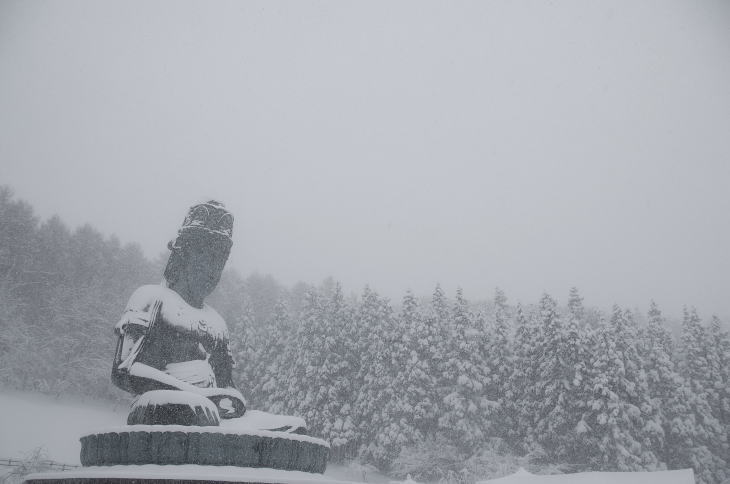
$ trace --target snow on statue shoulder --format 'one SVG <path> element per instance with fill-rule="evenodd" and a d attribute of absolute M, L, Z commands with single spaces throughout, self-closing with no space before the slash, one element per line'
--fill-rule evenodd
<path fill-rule="evenodd" d="M 201 308 L 195 308 L 186 303 L 179 294 L 163 285 L 144 285 L 137 289 L 130 298 L 122 317 L 115 327 L 117 334 L 123 334 L 128 327 L 133 326 L 144 328 L 149 327 L 149 316 L 156 301 L 161 303 L 161 317 L 168 324 L 180 332 L 199 333 L 210 336 L 216 340 L 227 341 L 229 336 L 227 327 L 222 317 L 211 307 L 206 304 Z"/>

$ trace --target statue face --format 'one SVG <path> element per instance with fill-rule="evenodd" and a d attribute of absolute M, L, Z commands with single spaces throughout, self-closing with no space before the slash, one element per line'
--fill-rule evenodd
<path fill-rule="evenodd" d="M 183 263 L 180 268 L 179 281 L 183 283 L 194 299 L 207 297 L 216 287 L 220 279 L 224 267 L 229 255 L 231 245 L 230 240 L 224 237 L 203 231 L 191 231 L 180 239 Z"/>

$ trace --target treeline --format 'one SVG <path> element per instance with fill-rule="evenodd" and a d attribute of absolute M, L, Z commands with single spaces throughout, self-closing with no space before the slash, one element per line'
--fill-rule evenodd
<path fill-rule="evenodd" d="M 403 477 L 409 472 L 417 479 L 471 480 L 475 463 L 498 459 L 500 454 L 526 455 L 537 466 L 556 464 L 562 470 L 602 470 L 619 471 L 694 468 L 699 482 L 720 483 L 729 477 L 727 460 L 730 425 L 730 338 L 716 317 L 704 326 L 694 309 L 685 310 L 680 341 L 673 341 L 658 306 L 652 303 L 644 325 L 637 324 L 637 316 L 616 306 L 610 315 L 588 314 L 576 289 L 572 289 L 565 309 L 546 293 L 534 307 L 509 306 L 503 293 L 498 290 L 489 311 L 475 311 L 459 290 L 452 301 L 437 287 L 430 302 L 421 303 L 411 294 L 406 294 L 397 312 L 386 299 L 367 288 L 357 301 L 347 301 L 338 285 L 308 292 L 301 314 L 289 314 L 284 304 L 278 305 L 268 324 L 257 326 L 243 322 L 237 328 L 246 344 L 238 348 L 239 382 L 257 407 L 304 416 L 313 432 L 331 441 L 336 458 L 356 458 Z"/>
<path fill-rule="evenodd" d="M 144 282 L 159 279 L 160 269 L 146 260 L 138 245 L 122 246 L 115 237 L 106 238 L 87 224 L 72 232 L 56 215 L 41 223 L 28 203 L 14 200 L 10 188 L 0 187 L 0 316 L 0 385 L 18 389 L 39 391 L 55 394 L 70 393 L 100 397 L 118 396 L 109 381 L 110 361 L 114 347 L 112 330 L 132 290 Z"/>
<path fill-rule="evenodd" d="M 585 307 L 576 289 L 563 307 L 547 294 L 535 305 L 510 305 L 499 289 L 492 301 L 470 305 L 460 291 L 450 300 L 438 286 L 431 297 L 421 300 L 408 292 L 396 306 L 367 287 L 359 297 L 349 296 L 331 279 L 318 287 L 302 284 L 286 289 L 269 276 L 243 277 L 228 269 L 211 301 L 229 323 L 237 366 L 236 380 L 252 408 L 299 415 L 307 419 L 311 432 L 331 441 L 334 459 L 357 459 L 398 476 L 429 480 L 468 481 L 510 471 L 517 464 L 564 471 L 694 468 L 699 482 L 719 483 L 728 478 L 728 432 L 730 428 L 730 338 L 716 317 L 703 324 L 694 309 L 686 309 L 679 338 L 672 337 L 658 308 L 653 303 L 646 317 L 617 307 L 609 315 Z M 14 200 L 10 189 L 0 188 L 0 375 L 0 386 L 58 394 L 71 393 L 118 400 L 127 396 L 108 382 L 115 341 L 111 331 L 134 288 L 160 279 L 166 254 L 150 262 L 136 245 L 123 246 L 86 225 L 71 232 L 57 216 L 41 223 L 26 202 Z"/>

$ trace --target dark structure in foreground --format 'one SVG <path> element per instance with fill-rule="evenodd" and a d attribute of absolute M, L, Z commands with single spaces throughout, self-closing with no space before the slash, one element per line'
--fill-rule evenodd
<path fill-rule="evenodd" d="M 162 285 L 143 286 L 134 292 L 115 330 L 118 340 L 112 368 L 112 380 L 117 386 L 138 396 L 127 419 L 127 425 L 82 437 L 80 458 L 83 468 L 69 472 L 36 474 L 27 477 L 26 484 L 123 483 L 254 482 L 290 484 L 315 481 L 332 482 L 306 473 L 324 473 L 329 451 L 327 442 L 307 435 L 305 422 L 300 418 L 246 409 L 245 399 L 233 384 L 231 373 L 233 365 L 226 322 L 204 301 L 217 285 L 232 245 L 233 216 L 219 202 L 210 201 L 191 207 L 176 238 L 168 244 L 171 251 Z"/>

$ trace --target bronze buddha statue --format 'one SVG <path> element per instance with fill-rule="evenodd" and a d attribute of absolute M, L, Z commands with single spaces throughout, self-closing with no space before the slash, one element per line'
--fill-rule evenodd
<path fill-rule="evenodd" d="M 218 284 L 232 245 L 233 216 L 219 202 L 209 201 L 190 208 L 175 239 L 168 244 L 171 253 L 165 270 L 163 284 L 142 286 L 133 293 L 115 330 L 118 340 L 112 371 L 112 380 L 118 387 L 137 395 L 156 390 L 175 390 L 192 393 L 206 398 L 214 404 L 221 419 L 249 421 L 247 425 L 269 430 L 304 433 L 305 424 L 301 418 L 275 415 L 254 411 L 255 419 L 247 412 L 244 398 L 234 385 L 232 374 L 234 363 L 230 349 L 229 333 L 224 320 L 215 310 L 203 302 Z"/>

